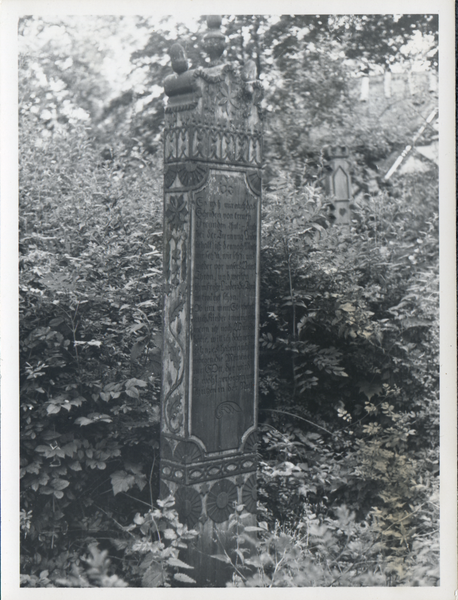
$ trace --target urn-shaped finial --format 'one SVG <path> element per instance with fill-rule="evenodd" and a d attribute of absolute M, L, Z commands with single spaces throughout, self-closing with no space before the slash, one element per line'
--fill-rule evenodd
<path fill-rule="evenodd" d="M 188 61 L 183 47 L 178 43 L 174 43 L 170 49 L 169 53 L 171 58 L 172 66 L 175 73 L 180 74 L 188 70 Z"/>
<path fill-rule="evenodd" d="M 207 24 L 208 30 L 203 39 L 203 48 L 208 54 L 212 64 L 217 64 L 226 47 L 225 36 L 219 31 L 222 21 L 221 15 L 209 15 L 207 18 Z"/>

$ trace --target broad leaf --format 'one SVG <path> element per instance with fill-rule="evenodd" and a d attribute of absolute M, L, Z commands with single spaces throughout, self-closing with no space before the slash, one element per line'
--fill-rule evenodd
<path fill-rule="evenodd" d="M 195 584 L 196 582 L 195 580 L 190 577 L 186 574 L 182 573 L 175 573 L 173 577 L 174 577 L 175 580 L 185 583 L 191 583 Z"/>
<path fill-rule="evenodd" d="M 111 476 L 111 480 L 114 496 L 121 492 L 125 492 L 132 488 L 135 482 L 135 479 L 134 475 L 128 474 L 123 470 L 114 472 Z"/>

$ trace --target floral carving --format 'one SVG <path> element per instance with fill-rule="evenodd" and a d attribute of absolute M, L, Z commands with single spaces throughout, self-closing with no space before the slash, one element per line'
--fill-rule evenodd
<path fill-rule="evenodd" d="M 168 206 L 165 212 L 166 217 L 169 225 L 173 229 L 177 230 L 181 228 L 183 224 L 187 221 L 188 210 L 184 198 L 183 193 L 179 196 L 171 196 L 169 202 Z"/>
<path fill-rule="evenodd" d="M 173 289 L 173 296 L 167 298 L 165 307 L 166 317 L 168 323 L 164 330 L 164 343 L 169 362 L 165 369 L 165 379 L 163 385 L 164 392 L 163 409 L 164 424 L 171 433 L 178 434 L 182 429 L 184 418 L 184 392 L 181 388 L 184 379 L 185 369 L 184 359 L 185 355 L 183 335 L 183 321 L 184 317 L 182 313 L 185 308 L 186 298 L 186 280 Z"/>
<path fill-rule="evenodd" d="M 176 433 L 179 431 L 183 422 L 183 405 L 181 395 L 180 393 L 176 393 L 168 399 L 168 402 L 166 406 L 166 411 L 167 421 L 171 432 Z"/>
<path fill-rule="evenodd" d="M 234 160 L 235 154 L 235 149 L 234 151 L 235 146 L 234 135 L 228 132 L 225 132 L 223 137 L 224 145 L 225 150 L 222 156 L 223 159 L 227 159 L 230 161 Z"/>
<path fill-rule="evenodd" d="M 182 265 L 181 256 L 181 251 L 179 248 L 175 248 L 175 249 L 171 251 L 171 267 L 170 271 L 172 276 L 171 284 L 177 285 L 180 281 L 180 277 L 179 277 L 181 270 Z"/>
<path fill-rule="evenodd" d="M 219 89 L 219 99 L 218 104 L 224 108 L 227 114 L 229 114 L 229 108 L 232 107 L 238 110 L 239 104 L 238 95 L 238 91 L 230 88 L 226 83 L 222 83 Z"/>
<path fill-rule="evenodd" d="M 178 148 L 179 146 L 178 154 L 178 158 L 182 158 L 187 156 L 188 152 L 188 140 L 187 131 L 185 127 L 177 132 L 178 138 Z"/>
<path fill-rule="evenodd" d="M 257 509 L 257 497 L 256 476 L 252 474 L 247 480 L 242 490 L 242 503 L 248 511 L 252 513 L 256 513 Z"/>
<path fill-rule="evenodd" d="M 202 511 L 202 501 L 199 493 L 193 487 L 183 487 L 185 486 L 179 488 L 175 494 L 175 507 L 178 513 L 181 522 L 192 528 L 198 521 Z"/>
<path fill-rule="evenodd" d="M 170 130 L 165 132 L 164 142 L 165 146 L 165 159 L 168 160 L 175 158 L 176 143 L 175 132 L 172 130 Z"/>
<path fill-rule="evenodd" d="M 207 515 L 215 522 L 220 523 L 226 521 L 231 513 L 234 511 L 234 505 L 237 500 L 237 488 L 230 480 L 222 480 L 212 486 L 207 497 Z"/>
<path fill-rule="evenodd" d="M 238 149 L 237 160 L 240 162 L 248 162 L 248 136 L 244 135 L 240 135 L 238 139 Z"/>

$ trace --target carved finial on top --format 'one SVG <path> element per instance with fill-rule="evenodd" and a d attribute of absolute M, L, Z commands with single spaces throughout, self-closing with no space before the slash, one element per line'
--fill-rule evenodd
<path fill-rule="evenodd" d="M 175 73 L 179 74 L 183 73 L 188 70 L 188 60 L 187 60 L 184 48 L 178 43 L 172 45 L 169 53 L 171 58 L 172 66 Z"/>
<path fill-rule="evenodd" d="M 225 36 L 219 31 L 222 21 L 221 15 L 209 15 L 207 18 L 207 24 L 208 30 L 203 39 L 203 47 L 209 56 L 212 64 L 217 64 L 226 47 Z"/>

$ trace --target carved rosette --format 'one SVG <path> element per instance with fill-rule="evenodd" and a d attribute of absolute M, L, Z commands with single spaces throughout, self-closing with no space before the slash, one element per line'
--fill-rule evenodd
<path fill-rule="evenodd" d="M 188 486 L 187 487 L 181 486 L 175 493 L 175 507 L 178 513 L 181 523 L 185 524 L 191 529 L 197 522 L 201 516 L 202 510 L 202 501 L 199 492 L 193 488 Z"/>
<path fill-rule="evenodd" d="M 219 523 L 226 521 L 231 513 L 234 512 L 235 504 L 237 501 L 237 488 L 231 481 L 224 479 L 213 485 L 210 490 L 207 496 L 207 514 L 214 522 Z"/>
<path fill-rule="evenodd" d="M 160 493 L 160 498 L 165 499 L 171 495 L 175 496 L 175 506 L 181 522 L 191 528 L 195 528 L 199 522 L 204 524 L 209 518 L 215 523 L 224 522 L 234 510 L 239 503 L 243 503 L 246 511 L 256 514 L 256 474 L 249 473 L 232 477 L 228 477 L 212 482 L 203 482 L 190 484 L 170 482 L 164 482 L 161 478 Z"/>
<path fill-rule="evenodd" d="M 168 165 L 165 170 L 164 183 L 166 189 L 177 187 L 183 187 L 189 189 L 199 187 L 204 183 L 209 171 L 207 167 L 201 163 L 187 161 L 189 162 Z"/>
<path fill-rule="evenodd" d="M 252 513 L 256 513 L 257 507 L 257 498 L 256 477 L 254 474 L 247 479 L 242 489 L 242 503 L 245 507 L 247 511 Z"/>
<path fill-rule="evenodd" d="M 244 452 L 250 454 L 256 454 L 257 450 L 257 432 L 253 430 L 247 438 L 244 445 Z"/>
<path fill-rule="evenodd" d="M 202 456 L 202 452 L 197 444 L 189 441 L 185 442 L 182 441 L 178 443 L 174 453 L 174 458 L 179 464 L 183 464 L 193 463 L 201 460 Z"/>

